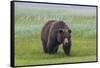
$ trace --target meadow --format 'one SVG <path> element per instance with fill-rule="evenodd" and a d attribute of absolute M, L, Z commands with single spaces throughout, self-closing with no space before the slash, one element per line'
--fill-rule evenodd
<path fill-rule="evenodd" d="M 92 61 L 96 61 L 96 17 L 95 13 L 93 14 L 83 13 L 83 12 L 65 9 L 56 9 L 42 8 L 44 9 L 38 8 L 25 8 L 16 7 L 15 12 L 15 64 L 16 66 L 33 65 L 47 64 L 64 63 L 84 62 Z M 72 31 L 72 41 L 71 56 L 66 56 L 63 51 L 62 46 L 61 44 L 58 51 L 58 53 L 53 55 L 47 54 L 44 53 L 42 47 L 40 35 L 41 34 L 41 30 L 44 25 L 48 20 L 62 20 L 67 24 L 68 24 Z"/>

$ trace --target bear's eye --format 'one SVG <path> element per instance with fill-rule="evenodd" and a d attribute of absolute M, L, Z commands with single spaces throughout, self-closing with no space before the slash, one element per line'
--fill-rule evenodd
<path fill-rule="evenodd" d="M 63 31 L 64 30 L 59 30 L 59 33 L 62 33 Z"/>

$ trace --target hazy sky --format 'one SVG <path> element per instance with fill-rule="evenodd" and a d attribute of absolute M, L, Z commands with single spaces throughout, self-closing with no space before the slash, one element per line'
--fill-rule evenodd
<path fill-rule="evenodd" d="M 35 3 L 30 3 L 20 2 L 16 2 L 15 5 L 15 7 L 28 8 L 49 8 L 47 9 L 51 8 L 52 9 L 53 8 L 54 9 L 58 8 L 56 9 L 65 9 L 74 10 L 78 11 L 92 14 L 96 13 L 96 7 L 83 6 L 79 6 L 67 5 L 61 5 L 53 4 L 49 4 Z"/>

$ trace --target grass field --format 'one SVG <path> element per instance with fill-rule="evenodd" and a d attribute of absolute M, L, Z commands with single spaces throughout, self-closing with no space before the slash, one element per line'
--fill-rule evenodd
<path fill-rule="evenodd" d="M 47 64 L 62 63 L 82 62 L 95 61 L 96 61 L 96 16 L 94 11 L 94 14 L 86 14 L 79 11 L 70 10 L 64 9 L 52 9 L 52 12 L 51 9 L 45 9 L 47 8 L 42 9 L 32 8 L 24 8 L 16 7 L 15 12 L 15 64 L 16 66 L 31 65 Z M 72 31 L 72 43 L 71 56 L 66 56 L 63 51 L 62 46 L 61 44 L 60 46 L 57 54 L 53 55 L 45 54 L 43 51 L 40 37 L 41 31 L 41 30 L 43 26 L 48 20 L 62 20 L 68 24 Z"/>

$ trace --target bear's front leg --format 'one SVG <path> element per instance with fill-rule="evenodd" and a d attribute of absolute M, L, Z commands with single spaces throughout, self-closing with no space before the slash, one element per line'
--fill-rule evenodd
<path fill-rule="evenodd" d="M 67 45 L 63 45 L 63 49 L 65 54 L 68 56 L 70 56 L 71 47 L 71 43 L 70 41 Z"/>

